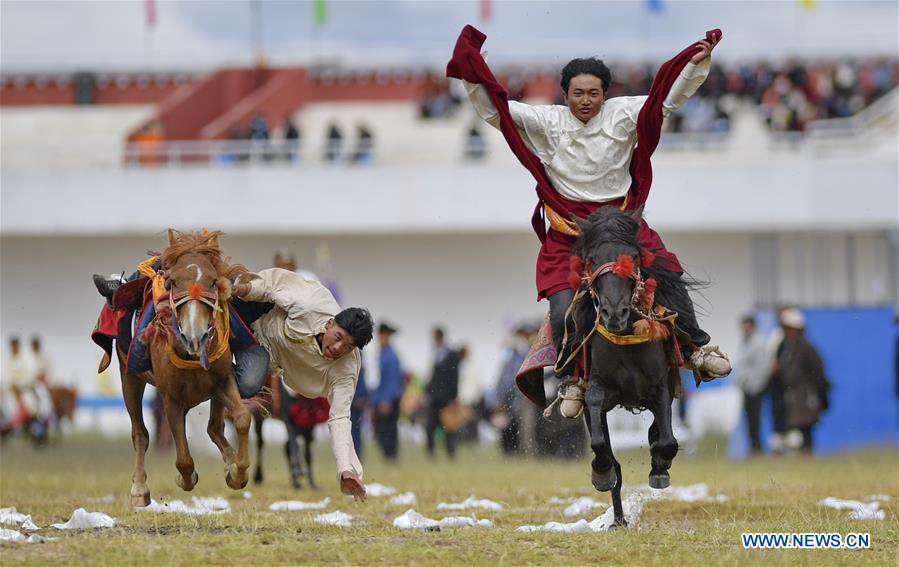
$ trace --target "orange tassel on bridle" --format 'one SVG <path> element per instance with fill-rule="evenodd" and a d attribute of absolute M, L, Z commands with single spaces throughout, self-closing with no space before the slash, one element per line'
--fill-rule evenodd
<path fill-rule="evenodd" d="M 632 256 L 621 254 L 612 265 L 611 269 L 612 273 L 622 278 L 632 278 L 634 275 L 635 262 Z"/>
<path fill-rule="evenodd" d="M 205 290 L 203 286 L 198 282 L 194 282 L 188 289 L 188 293 L 190 298 L 195 300 L 201 298 Z"/>

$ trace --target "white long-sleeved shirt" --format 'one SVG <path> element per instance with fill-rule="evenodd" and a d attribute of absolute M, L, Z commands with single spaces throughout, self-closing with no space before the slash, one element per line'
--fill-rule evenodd
<path fill-rule="evenodd" d="M 356 454 L 351 434 L 350 410 L 361 366 L 361 355 L 358 349 L 336 360 L 325 358 L 315 336 L 324 332 L 327 322 L 335 317 L 341 310 L 330 291 L 321 283 L 306 279 L 294 272 L 273 268 L 249 275 L 250 290 L 244 299 L 274 303 L 275 307 L 252 324 L 252 330 L 271 356 L 273 365 L 282 369 L 285 383 L 291 389 L 308 398 L 327 397 L 330 404 L 329 425 L 332 451 L 337 463 L 338 480 L 342 472 L 351 471 L 361 478 L 363 473 L 362 466 Z"/>
<path fill-rule="evenodd" d="M 765 338 L 757 330 L 749 338 L 744 338 L 740 345 L 734 364 L 736 384 L 748 395 L 756 395 L 762 392 L 768 384 L 771 367 L 768 348 Z"/>
<path fill-rule="evenodd" d="M 636 142 L 636 121 L 647 96 L 613 97 L 605 101 L 599 113 L 585 124 L 572 114 L 566 105 L 530 105 L 513 101 L 509 102 L 510 114 L 528 148 L 544 163 L 547 175 L 555 188 L 562 196 L 575 201 L 588 202 L 603 202 L 625 196 L 631 184 L 629 167 Z M 709 71 L 711 57 L 707 58 L 697 64 L 688 63 L 672 86 L 663 104 L 663 117 L 680 108 L 705 80 Z M 500 117 L 487 92 L 482 86 L 465 82 L 465 86 L 475 110 L 481 118 L 498 129 Z"/>

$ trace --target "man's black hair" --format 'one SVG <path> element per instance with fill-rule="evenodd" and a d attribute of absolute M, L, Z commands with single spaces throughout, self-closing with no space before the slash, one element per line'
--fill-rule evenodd
<path fill-rule="evenodd" d="M 595 76 L 601 80 L 603 87 L 603 94 L 607 93 L 612 81 L 611 72 L 609 68 L 605 65 L 603 61 L 594 57 L 588 58 L 579 58 L 571 60 L 561 71 L 561 80 L 560 82 L 563 92 L 567 94 L 571 79 L 576 76 L 582 74 L 587 74 Z"/>
<path fill-rule="evenodd" d="M 335 316 L 335 322 L 348 333 L 352 336 L 354 344 L 360 350 L 371 341 L 373 333 L 374 324 L 370 313 L 367 309 L 352 307 L 343 310 Z"/>

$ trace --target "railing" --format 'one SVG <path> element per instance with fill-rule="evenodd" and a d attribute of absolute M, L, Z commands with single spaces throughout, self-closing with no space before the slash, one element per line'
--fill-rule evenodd
<path fill-rule="evenodd" d="M 90 168 L 190 168 L 291 167 L 311 165 L 362 166 L 376 162 L 381 165 L 402 166 L 425 163 L 450 166 L 458 165 L 463 159 L 465 145 L 459 143 L 464 134 L 460 131 L 459 138 L 449 139 L 435 147 L 432 140 L 424 147 L 416 145 L 414 135 L 379 139 L 375 150 L 358 151 L 353 142 L 339 150 L 330 151 L 324 143 L 310 144 L 282 140 L 233 140 L 134 142 L 125 144 L 13 145 L 7 137 L 0 148 L 0 165 L 3 169 Z M 857 143 L 867 140 L 870 134 L 891 128 L 895 131 L 899 109 L 899 90 L 893 90 L 854 117 L 810 122 L 807 132 L 771 132 L 759 125 L 756 133 L 746 133 L 742 127 L 757 119 L 749 113 L 740 113 L 732 123 L 733 131 L 709 133 L 666 133 L 661 137 L 660 151 L 687 152 L 716 152 L 735 151 L 731 146 L 737 143 L 742 147 L 749 145 L 774 151 L 784 147 L 831 147 L 851 141 Z M 505 151 L 498 151 L 497 141 L 491 141 L 483 163 L 504 163 Z"/>
<path fill-rule="evenodd" d="M 899 87 L 884 95 L 852 117 L 845 118 L 811 121 L 807 127 L 807 134 L 811 140 L 822 142 L 844 141 L 854 139 L 858 139 L 884 125 L 895 129 L 899 115 Z"/>

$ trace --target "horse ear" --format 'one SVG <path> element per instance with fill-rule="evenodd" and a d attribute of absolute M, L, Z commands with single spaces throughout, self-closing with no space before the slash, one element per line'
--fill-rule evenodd
<path fill-rule="evenodd" d="M 218 248 L 220 247 L 218 238 L 219 236 L 218 232 L 215 232 L 208 241 L 209 245 Z"/>
<path fill-rule="evenodd" d="M 177 237 L 176 236 L 177 231 L 171 228 L 169 228 L 167 232 L 168 238 L 168 245 L 170 246 L 174 245 Z"/>
<path fill-rule="evenodd" d="M 631 217 L 639 224 L 642 222 L 645 205 L 641 205 L 639 208 L 635 209 L 631 212 Z"/>
<path fill-rule="evenodd" d="M 582 218 L 576 215 L 572 214 L 571 219 L 579 228 L 582 234 L 589 224 L 587 218 Z"/>

